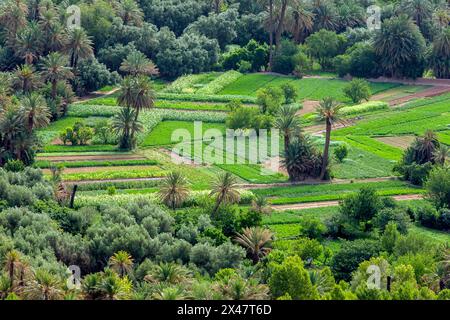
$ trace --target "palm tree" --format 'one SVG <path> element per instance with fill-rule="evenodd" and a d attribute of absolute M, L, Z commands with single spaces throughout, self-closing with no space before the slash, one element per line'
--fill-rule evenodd
<path fill-rule="evenodd" d="M 51 116 L 50 110 L 48 108 L 45 99 L 40 95 L 36 93 L 32 93 L 32 94 L 24 97 L 21 101 L 22 108 L 21 111 L 21 115 L 25 121 L 25 125 L 30 133 L 36 128 L 41 128 L 45 127 L 49 124 Z"/>
<path fill-rule="evenodd" d="M 339 27 L 339 17 L 335 6 L 333 2 L 325 1 L 315 1 L 313 7 L 312 11 L 314 15 L 314 29 L 317 31 L 323 29 L 332 30 L 337 30 Z"/>
<path fill-rule="evenodd" d="M 107 269 L 104 273 L 103 278 L 100 283 L 99 287 L 101 290 L 101 299 L 108 300 L 119 300 L 126 299 L 130 296 L 132 288 L 132 284 L 128 277 L 126 276 L 122 278 L 117 274 L 111 270 Z"/>
<path fill-rule="evenodd" d="M 144 75 L 154 76 L 159 74 L 159 71 L 155 64 L 145 56 L 142 52 L 138 51 L 132 51 L 126 58 L 122 63 L 120 67 L 120 70 L 133 76 Z"/>
<path fill-rule="evenodd" d="M 421 29 L 422 29 L 425 21 L 429 21 L 432 17 L 433 13 L 433 7 L 429 0 L 405 0 L 401 2 L 399 10 L 401 13 L 405 13 L 412 18 Z"/>
<path fill-rule="evenodd" d="M 271 250 L 270 246 L 273 239 L 273 234 L 270 230 L 259 227 L 253 227 L 251 228 L 245 228 L 241 234 L 239 234 L 235 237 L 235 241 L 245 248 L 249 256 L 252 260 L 254 264 L 258 263 L 262 258 L 268 254 Z"/>
<path fill-rule="evenodd" d="M 287 29 L 291 32 L 296 43 L 301 43 L 305 41 L 306 36 L 310 34 L 313 30 L 314 26 L 314 15 L 310 9 L 304 1 L 300 0 L 295 0 L 289 9 L 288 14 L 287 25 Z"/>
<path fill-rule="evenodd" d="M 433 161 L 433 155 L 435 151 L 441 146 L 436 135 L 433 131 L 427 130 L 423 137 L 417 138 L 414 144 L 415 153 L 416 153 L 415 159 L 418 164 L 422 164 Z"/>
<path fill-rule="evenodd" d="M 12 86 L 14 90 L 18 91 L 23 94 L 29 93 L 39 88 L 39 79 L 33 67 L 33 66 L 27 64 L 20 66 L 18 66 L 12 77 Z"/>
<path fill-rule="evenodd" d="M 118 8 L 117 13 L 122 20 L 125 25 L 130 25 L 141 26 L 143 21 L 143 13 L 139 6 L 135 1 L 136 0 L 121 0 L 119 5 Z"/>
<path fill-rule="evenodd" d="M 272 209 L 268 204 L 267 198 L 261 195 L 257 195 L 252 201 L 252 210 L 261 214 L 270 214 L 272 211 Z"/>
<path fill-rule="evenodd" d="M 16 41 L 16 36 L 22 28 L 26 26 L 27 22 L 28 8 L 27 4 L 20 0 L 8 0 L 3 2 L 0 8 L 0 23 L 6 31 L 6 37 L 10 46 L 14 48 Z"/>
<path fill-rule="evenodd" d="M 214 290 L 219 292 L 225 299 L 236 300 L 263 300 L 269 298 L 269 288 L 265 285 L 257 283 L 251 279 L 244 279 L 240 276 L 236 275 L 228 279 L 220 281 L 213 286 Z"/>
<path fill-rule="evenodd" d="M 210 195 L 216 198 L 216 203 L 212 213 L 214 216 L 222 203 L 234 203 L 239 201 L 240 197 L 239 191 L 237 189 L 236 183 L 236 179 L 229 171 L 224 173 L 219 173 L 213 183 L 212 188 Z"/>
<path fill-rule="evenodd" d="M 433 71 L 434 75 L 438 78 L 450 78 L 450 26 L 441 31 L 435 36 L 432 44 L 432 48 L 431 53 L 429 56 L 429 64 Z"/>
<path fill-rule="evenodd" d="M 118 103 L 123 106 L 129 108 L 133 108 L 135 111 L 135 121 L 137 124 L 140 111 L 146 109 L 151 109 L 154 105 L 154 100 L 155 94 L 152 87 L 151 81 L 145 76 L 138 76 L 136 77 L 127 77 L 123 80 L 122 85 L 119 91 L 119 95 L 117 99 Z M 131 139 L 133 142 L 135 135 L 136 131 L 132 129 L 131 132 Z"/>
<path fill-rule="evenodd" d="M 55 276 L 50 273 L 46 270 L 42 269 L 38 269 L 33 280 L 26 284 L 26 286 L 24 289 L 24 295 L 27 299 L 34 300 L 59 300 L 63 298 L 63 293 L 59 279 Z"/>
<path fill-rule="evenodd" d="M 135 120 L 135 116 L 136 112 L 130 108 L 122 108 L 120 112 L 113 117 L 112 126 L 113 132 L 118 135 L 120 135 L 120 139 L 119 146 L 122 149 L 132 149 L 135 144 L 134 138 L 133 140 L 131 132 L 137 132 L 141 131 L 143 127 L 141 123 Z"/>
<path fill-rule="evenodd" d="M 192 276 L 191 273 L 188 269 L 183 266 L 176 263 L 160 263 L 144 277 L 144 280 L 150 283 L 160 283 L 162 282 L 168 284 L 175 285 L 184 283 L 189 282 Z"/>
<path fill-rule="evenodd" d="M 435 163 L 440 165 L 444 165 L 449 158 L 450 160 L 450 149 L 449 147 L 442 144 L 441 144 L 438 149 L 435 150 L 433 154 L 433 159 Z"/>
<path fill-rule="evenodd" d="M 13 283 L 8 276 L 0 273 L 0 300 L 4 300 L 9 294 L 13 292 Z"/>
<path fill-rule="evenodd" d="M 303 180 L 310 177 L 315 178 L 319 177 L 322 163 L 322 159 L 316 150 L 308 136 L 302 136 L 293 140 L 285 151 L 284 153 L 284 157 L 281 162 L 283 167 L 286 168 L 289 175 L 289 180 L 294 182 Z"/>
<path fill-rule="evenodd" d="M 290 138 L 295 135 L 299 134 L 301 129 L 300 126 L 300 120 L 297 114 L 297 108 L 293 106 L 289 105 L 283 105 L 280 109 L 277 117 L 275 123 L 275 127 L 282 131 L 284 138 L 284 148 L 286 151 L 290 143 Z"/>
<path fill-rule="evenodd" d="M 159 191 L 159 195 L 162 202 L 175 211 L 177 207 L 181 206 L 188 196 L 189 194 L 189 190 L 186 179 L 180 172 L 170 172 L 163 181 Z"/>
<path fill-rule="evenodd" d="M 186 297 L 183 291 L 180 287 L 165 287 L 158 291 L 152 295 L 152 298 L 156 300 L 182 300 L 186 299 Z"/>
<path fill-rule="evenodd" d="M 332 127 L 335 122 L 339 120 L 339 112 L 342 107 L 340 104 L 331 97 L 325 97 L 320 103 L 316 110 L 317 115 L 319 120 L 325 120 L 326 124 L 326 136 L 324 149 L 322 166 L 320 175 L 320 179 L 324 180 L 328 165 L 329 157 L 329 149 L 331 138 L 331 133 Z"/>
<path fill-rule="evenodd" d="M 17 35 L 17 39 L 15 47 L 14 46 L 16 56 L 17 56 L 25 60 L 25 63 L 31 65 L 39 56 L 41 52 L 41 44 L 40 29 L 39 31 L 38 26 L 35 22 L 31 22 L 29 26 Z"/>
<path fill-rule="evenodd" d="M 116 271 L 120 276 L 122 278 L 127 274 L 131 272 L 133 265 L 133 260 L 131 256 L 127 252 L 123 251 L 120 251 L 116 253 L 109 259 L 109 266 L 110 266 L 112 270 Z"/>
<path fill-rule="evenodd" d="M 51 94 L 53 99 L 55 100 L 57 96 L 57 85 L 59 81 L 65 81 L 72 78 L 73 74 L 67 66 L 67 57 L 57 52 L 53 52 L 49 54 L 49 55 L 42 59 L 42 68 L 41 75 L 45 82 L 50 82 L 52 87 Z"/>
<path fill-rule="evenodd" d="M 5 256 L 4 262 L 5 268 L 5 270 L 7 273 L 12 284 L 15 279 L 16 273 L 21 269 L 23 265 L 21 259 L 21 253 L 15 250 L 10 250 Z"/>
<path fill-rule="evenodd" d="M 82 28 L 74 28 L 69 31 L 67 39 L 64 47 L 64 51 L 70 58 L 70 66 L 75 69 L 77 66 L 79 59 L 86 59 L 94 55 L 93 48 L 93 43 L 91 39 Z"/>

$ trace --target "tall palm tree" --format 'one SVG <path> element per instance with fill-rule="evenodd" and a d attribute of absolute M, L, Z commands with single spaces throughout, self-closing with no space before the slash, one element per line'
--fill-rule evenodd
<path fill-rule="evenodd" d="M 25 63 L 31 65 L 39 56 L 41 52 L 42 46 L 40 34 L 40 29 L 39 31 L 38 26 L 35 22 L 31 22 L 26 29 L 25 29 L 18 34 L 16 44 L 14 48 L 16 56 L 24 59 Z"/>
<path fill-rule="evenodd" d="M 152 295 L 153 300 L 185 300 L 186 298 L 185 294 L 181 288 L 177 286 L 175 287 L 166 287 L 159 290 Z"/>
<path fill-rule="evenodd" d="M 259 227 L 254 227 L 250 228 L 245 228 L 241 234 L 239 234 L 235 237 L 235 241 L 245 248 L 249 256 L 252 260 L 254 264 L 258 263 L 259 261 L 271 251 L 271 243 L 273 239 L 273 234 L 270 230 Z"/>
<path fill-rule="evenodd" d="M 326 136 L 324 149 L 323 156 L 322 166 L 320 175 L 320 179 L 324 179 L 326 174 L 328 165 L 329 157 L 329 149 L 331 138 L 331 133 L 333 124 L 341 118 L 339 112 L 342 107 L 333 97 L 325 97 L 320 103 L 316 110 L 317 115 L 319 120 L 325 121 L 326 125 Z"/>
<path fill-rule="evenodd" d="M 20 252 L 19 252 L 15 250 L 10 250 L 5 256 L 4 263 L 5 267 L 5 271 L 7 272 L 10 281 L 13 282 L 15 279 L 16 274 L 21 267 L 22 269 L 22 263 L 21 256 Z"/>
<path fill-rule="evenodd" d="M 259 284 L 255 281 L 251 279 L 244 279 L 240 276 L 235 275 L 228 279 L 217 282 L 213 287 L 213 290 L 218 291 L 225 299 L 236 300 L 264 300 L 269 298 L 269 289 L 267 285 Z"/>
<path fill-rule="evenodd" d="M 82 28 L 74 28 L 69 31 L 66 42 L 64 46 L 64 52 L 69 56 L 70 64 L 71 68 L 76 68 L 78 63 L 79 59 L 86 59 L 94 55 L 93 48 L 93 43 L 91 39 Z"/>
<path fill-rule="evenodd" d="M 117 99 L 119 105 L 123 106 L 127 108 L 133 108 L 135 112 L 135 121 L 137 124 L 140 111 L 147 109 L 151 109 L 154 105 L 155 94 L 152 86 L 151 82 L 148 77 L 142 75 L 135 77 L 127 77 L 123 80 L 122 85 L 119 91 L 119 95 Z M 131 140 L 135 140 L 134 139 L 136 131 L 132 128 L 131 135 Z"/>
<path fill-rule="evenodd" d="M 55 276 L 50 273 L 46 270 L 42 269 L 38 269 L 33 280 L 26 284 L 26 286 L 24 289 L 24 295 L 27 299 L 34 300 L 59 300 L 63 298 L 63 293 L 59 279 Z"/>
<path fill-rule="evenodd" d="M 123 21 L 124 25 L 130 25 L 141 26 L 143 21 L 143 13 L 139 6 L 136 2 L 135 0 L 121 0 L 118 6 L 118 8 L 117 12 L 119 16 Z"/>
<path fill-rule="evenodd" d="M 25 27 L 27 23 L 28 7 L 26 3 L 22 0 L 7 0 L 2 3 L 0 9 L 0 23 L 6 31 L 6 37 L 9 45 L 14 49 L 16 41 L 16 36 L 19 32 L 19 31 Z"/>
<path fill-rule="evenodd" d="M 314 25 L 314 15 L 311 10 L 307 5 L 305 1 L 301 0 L 294 0 L 288 11 L 287 22 L 287 29 L 291 32 L 296 43 L 300 43 L 304 42 L 305 38 L 313 31 Z"/>
<path fill-rule="evenodd" d="M 50 82 L 52 87 L 51 92 L 52 98 L 55 100 L 57 96 L 57 85 L 59 81 L 65 81 L 72 78 L 73 74 L 70 69 L 67 65 L 67 57 L 57 52 L 53 52 L 49 54 L 49 55 L 42 59 L 42 63 L 41 68 L 42 68 L 41 75 L 45 82 Z"/>
<path fill-rule="evenodd" d="M 296 107 L 289 105 L 283 105 L 279 110 L 278 115 L 275 122 L 275 127 L 281 131 L 284 137 L 284 149 L 287 150 L 290 143 L 290 140 L 292 136 L 300 134 L 300 120 L 297 114 L 298 109 Z"/>
<path fill-rule="evenodd" d="M 99 287 L 101 290 L 101 299 L 108 300 L 119 300 L 126 299 L 130 296 L 132 288 L 132 284 L 130 280 L 129 280 L 127 276 L 120 278 L 118 274 L 117 274 L 109 269 L 105 270 L 103 278 L 100 283 Z"/>
<path fill-rule="evenodd" d="M 337 30 L 339 27 L 339 17 L 335 6 L 333 2 L 329 1 L 315 1 L 313 5 L 313 9 L 312 11 L 314 15 L 314 26 L 315 32 L 322 29 L 333 30 Z"/>
<path fill-rule="evenodd" d="M 21 101 L 22 108 L 21 109 L 21 115 L 24 119 L 25 125 L 30 134 L 35 128 L 41 128 L 45 127 L 49 124 L 51 116 L 50 110 L 48 108 L 45 99 L 40 95 L 36 93 L 33 93 L 24 97 Z"/>
<path fill-rule="evenodd" d="M 147 75 L 151 76 L 159 74 L 159 71 L 155 64 L 145 56 L 142 52 L 138 51 L 132 51 L 121 64 L 120 69 L 122 71 L 133 76 L 143 75 Z"/>
<path fill-rule="evenodd" d="M 35 68 L 28 64 L 17 67 L 12 77 L 12 86 L 14 90 L 18 91 L 23 94 L 31 93 L 33 91 L 39 88 L 39 80 L 38 76 L 35 72 Z"/>
<path fill-rule="evenodd" d="M 416 23 L 421 29 L 426 21 L 431 20 L 433 13 L 433 7 L 430 1 L 426 0 L 405 0 L 400 2 L 402 3 L 399 8 L 399 12 L 408 14 Z"/>
<path fill-rule="evenodd" d="M 234 203 L 239 201 L 240 197 L 239 191 L 237 190 L 236 179 L 230 172 L 226 172 L 222 173 L 219 173 L 213 183 L 212 188 L 210 195 L 216 198 L 216 202 L 212 213 L 214 216 L 222 203 Z"/>
<path fill-rule="evenodd" d="M 110 266 L 112 270 L 116 271 L 122 278 L 127 274 L 131 272 L 133 265 L 133 260 L 131 256 L 131 255 L 124 251 L 119 251 L 113 255 L 109 260 L 109 266 Z"/>
<path fill-rule="evenodd" d="M 172 263 L 161 263 L 151 270 L 144 278 L 144 280 L 150 283 L 160 283 L 162 282 L 167 284 L 176 285 L 188 282 L 192 277 L 191 273 L 188 269 L 183 266 L 176 263 L 170 262 Z"/>
<path fill-rule="evenodd" d="M 439 31 L 433 40 L 431 53 L 429 56 L 429 64 L 433 71 L 434 75 L 438 78 L 450 78 L 450 26 Z"/>
<path fill-rule="evenodd" d="M 187 181 L 185 177 L 179 172 L 170 172 L 163 181 L 159 191 L 159 196 L 162 202 L 174 210 L 178 207 L 182 205 L 187 198 L 189 194 L 189 189 L 187 186 Z"/>
<path fill-rule="evenodd" d="M 433 154 L 433 158 L 435 163 L 440 165 L 444 165 L 450 157 L 450 149 L 449 147 L 442 144 L 441 144 L 438 149 L 435 150 Z"/>
<path fill-rule="evenodd" d="M 141 131 L 143 127 L 141 123 L 135 120 L 135 116 L 136 112 L 130 108 L 122 108 L 120 112 L 113 118 L 112 124 L 112 128 L 115 134 L 120 135 L 120 140 L 119 145 L 121 149 L 132 149 L 136 143 L 132 137 L 132 132 L 137 132 Z"/>

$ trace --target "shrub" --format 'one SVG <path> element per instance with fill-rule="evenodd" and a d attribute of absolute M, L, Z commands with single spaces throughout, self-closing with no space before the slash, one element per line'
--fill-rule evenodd
<path fill-rule="evenodd" d="M 266 87 L 268 88 L 263 88 L 258 90 L 256 94 L 257 98 L 256 102 L 260 107 L 261 113 L 275 115 L 277 112 L 283 101 L 283 93 L 282 89 L 278 88 L 270 87 Z"/>
<path fill-rule="evenodd" d="M 334 154 L 335 158 L 339 161 L 338 162 L 342 163 L 344 159 L 348 156 L 348 147 L 344 144 L 343 144 L 334 149 Z"/>
<path fill-rule="evenodd" d="M 303 218 L 300 222 L 300 235 L 312 239 L 320 239 L 325 232 L 326 234 L 326 227 L 322 222 L 320 219 L 316 218 L 309 217 L 307 218 Z"/>
<path fill-rule="evenodd" d="M 427 190 L 428 196 L 437 208 L 450 208 L 450 167 L 435 167 L 430 173 L 427 182 L 425 183 L 425 187 Z"/>
<path fill-rule="evenodd" d="M 286 104 L 290 104 L 294 102 L 298 95 L 296 90 L 294 86 L 292 84 L 288 83 L 284 83 L 281 87 L 282 90 L 284 95 L 285 101 Z"/>
<path fill-rule="evenodd" d="M 371 95 L 370 88 L 370 87 L 367 81 L 363 79 L 354 79 L 343 89 L 345 96 L 351 99 L 353 103 L 359 103 L 363 100 L 367 100 L 368 101 Z"/>
<path fill-rule="evenodd" d="M 238 64 L 238 71 L 241 73 L 249 73 L 251 70 L 252 66 L 250 62 L 243 60 L 241 60 Z"/>
<path fill-rule="evenodd" d="M 331 263 L 331 267 L 334 274 L 338 280 L 342 280 L 349 281 L 351 277 L 351 273 L 357 269 L 360 263 L 373 257 L 378 255 L 380 251 L 380 246 L 379 242 L 372 240 L 359 239 L 354 241 L 348 241 L 344 242 L 339 251 L 334 255 Z"/>
<path fill-rule="evenodd" d="M 367 222 L 375 216 L 379 210 L 381 206 L 381 201 L 375 190 L 369 187 L 362 187 L 357 194 L 351 195 L 345 198 L 343 202 L 340 205 L 340 212 L 344 215 L 354 219 L 359 222 Z"/>
<path fill-rule="evenodd" d="M 410 223 L 410 219 L 407 213 L 403 209 L 399 208 L 384 208 L 378 212 L 375 216 L 373 220 L 373 226 L 377 228 L 383 233 L 387 225 L 391 222 L 395 223 L 398 229 L 402 234 L 406 234 L 408 230 Z"/>
<path fill-rule="evenodd" d="M 25 166 L 23 162 L 19 160 L 10 160 L 5 164 L 4 168 L 6 171 L 15 172 L 19 172 L 24 170 Z"/>

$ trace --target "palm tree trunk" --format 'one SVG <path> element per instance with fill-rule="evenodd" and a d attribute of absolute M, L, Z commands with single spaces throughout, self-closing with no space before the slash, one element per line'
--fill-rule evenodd
<path fill-rule="evenodd" d="M 326 119 L 326 137 L 324 149 L 322 165 L 320 177 L 321 180 L 325 179 L 326 169 L 327 171 L 329 152 L 329 148 L 331 137 L 331 131 L 332 127 L 330 119 Z"/>
<path fill-rule="evenodd" d="M 281 35 L 283 31 L 283 28 L 284 22 L 287 6 L 287 0 L 283 0 L 279 19 L 278 24 L 275 35 L 275 40 L 276 48 L 278 49 L 280 45 Z"/>
<path fill-rule="evenodd" d="M 56 100 L 57 90 L 57 81 L 53 80 L 55 81 L 52 81 L 52 86 L 51 93 L 53 100 Z"/>
<path fill-rule="evenodd" d="M 215 216 L 221 204 L 222 200 L 222 196 L 219 196 L 216 201 L 215 207 L 214 207 L 212 215 Z"/>
<path fill-rule="evenodd" d="M 285 133 L 284 136 L 284 147 L 285 153 L 288 148 L 290 143 L 290 138 L 289 133 Z"/>
<path fill-rule="evenodd" d="M 274 30 L 273 11 L 273 0 L 270 0 L 269 3 L 269 49 L 269 60 L 268 71 L 270 71 L 272 70 L 273 60 L 273 34 Z"/>

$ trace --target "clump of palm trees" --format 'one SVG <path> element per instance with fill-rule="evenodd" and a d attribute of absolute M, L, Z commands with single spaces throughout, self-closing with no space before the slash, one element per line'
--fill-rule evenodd
<path fill-rule="evenodd" d="M 159 191 L 159 195 L 162 202 L 173 210 L 182 205 L 185 201 L 189 195 L 190 191 L 187 185 L 187 181 L 185 177 L 179 172 L 170 172 L 163 181 L 160 187 Z"/>

